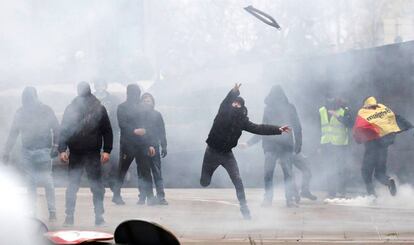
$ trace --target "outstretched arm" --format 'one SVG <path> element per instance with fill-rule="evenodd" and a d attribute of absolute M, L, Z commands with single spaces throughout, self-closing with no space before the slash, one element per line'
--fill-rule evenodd
<path fill-rule="evenodd" d="M 283 132 L 287 132 L 290 130 L 289 127 L 285 126 L 279 127 L 281 126 L 276 126 L 264 124 L 257 124 L 253 123 L 248 120 L 246 120 L 246 122 L 243 128 L 243 130 L 245 130 L 254 134 L 263 135 L 279 135 Z"/>
<path fill-rule="evenodd" d="M 250 146 L 254 145 L 258 143 L 262 140 L 262 137 L 258 135 L 254 135 L 246 142 L 246 146 Z M 269 120 L 268 119 L 266 110 L 265 110 L 263 115 L 262 124 L 267 124 Z"/>

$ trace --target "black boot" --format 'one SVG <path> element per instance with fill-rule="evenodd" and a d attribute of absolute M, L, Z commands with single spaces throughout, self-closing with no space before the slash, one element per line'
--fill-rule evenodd
<path fill-rule="evenodd" d="M 397 188 L 395 182 L 395 180 L 394 179 L 390 179 L 388 184 L 388 188 L 389 190 L 391 195 L 394 196 L 395 196 L 397 192 Z"/>
<path fill-rule="evenodd" d="M 160 197 L 157 197 L 157 201 L 159 205 L 168 205 L 168 203 L 165 198 L 161 197 L 163 198 Z"/>
<path fill-rule="evenodd" d="M 112 199 L 112 202 L 116 204 L 117 205 L 125 205 L 125 203 L 120 195 L 114 195 Z"/>
<path fill-rule="evenodd" d="M 74 216 L 72 215 L 67 215 L 63 224 L 64 227 L 72 227 L 74 224 Z"/>
<path fill-rule="evenodd" d="M 299 207 L 297 203 L 294 202 L 296 201 L 290 200 L 286 200 L 286 206 L 289 208 L 298 208 Z"/>
<path fill-rule="evenodd" d="M 317 200 L 317 197 L 314 195 L 308 190 L 306 191 L 302 191 L 301 193 L 301 197 L 309 199 L 313 201 Z"/>
<path fill-rule="evenodd" d="M 99 227 L 103 227 L 106 226 L 106 223 L 102 215 L 96 215 L 95 218 L 95 226 Z"/>
<path fill-rule="evenodd" d="M 242 214 L 244 219 L 247 220 L 251 220 L 250 210 L 249 209 L 247 205 L 245 204 L 244 204 L 240 206 L 240 210 Z"/>

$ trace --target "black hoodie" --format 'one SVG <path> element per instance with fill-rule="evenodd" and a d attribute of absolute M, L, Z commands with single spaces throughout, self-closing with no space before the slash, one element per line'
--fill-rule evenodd
<path fill-rule="evenodd" d="M 26 87 L 22 94 L 22 107 L 16 111 L 7 142 L 5 148 L 5 152 L 9 152 L 13 147 L 19 134 L 21 133 L 22 147 L 33 150 L 36 149 L 49 148 L 52 146 L 52 142 L 57 143 L 58 132 L 59 124 L 54 112 L 50 107 L 41 103 L 38 99 L 36 89 L 32 87 Z M 53 133 L 53 140 L 52 137 L 52 131 Z"/>
<path fill-rule="evenodd" d="M 218 113 L 215 118 L 213 125 L 206 141 L 208 146 L 220 152 L 230 152 L 237 144 L 243 130 L 256 134 L 267 135 L 272 135 L 281 134 L 280 127 L 279 126 L 263 125 L 265 124 L 259 125 L 250 122 L 247 116 L 247 108 L 244 106 L 240 108 L 234 108 L 232 104 L 240 94 L 240 91 L 231 90 L 221 104 Z"/>
<path fill-rule="evenodd" d="M 123 151 L 131 154 L 138 149 L 143 149 L 144 146 L 145 149 L 151 145 L 150 140 L 150 132 L 147 121 L 149 116 L 150 111 L 150 107 L 140 102 L 141 91 L 138 85 L 131 84 L 127 86 L 127 96 L 126 101 L 120 104 L 117 109 L 117 116 L 118 122 L 120 129 L 120 146 Z M 144 128 L 148 132 L 143 136 L 138 136 L 134 134 L 134 130 L 140 128 Z"/>
<path fill-rule="evenodd" d="M 112 130 L 109 118 L 105 108 L 95 96 L 91 94 L 89 84 L 83 82 L 78 85 L 78 95 L 66 108 L 62 119 L 61 132 L 59 143 L 59 152 L 64 152 L 69 147 L 70 152 L 80 154 L 101 151 L 103 144 L 103 151 L 109 153 L 112 151 L 113 137 Z"/>
<path fill-rule="evenodd" d="M 167 143 L 165 126 L 163 118 L 160 112 L 156 110 L 155 109 L 155 100 L 151 93 L 144 93 L 142 96 L 142 101 L 145 97 L 149 97 L 152 101 L 153 105 L 152 104 L 148 120 L 151 127 L 152 136 L 154 137 L 151 141 L 154 145 L 158 147 L 160 144 L 162 149 L 166 149 L 167 147 Z"/>
<path fill-rule="evenodd" d="M 277 124 L 288 125 L 292 127 L 294 133 L 286 134 L 277 137 L 273 136 L 265 136 L 261 137 L 257 136 L 252 137 L 247 143 L 252 145 L 258 142 L 262 139 L 262 145 L 265 152 L 295 151 L 300 152 L 302 144 L 302 130 L 301 125 L 295 106 L 290 103 L 284 91 L 280 85 L 274 85 L 264 101 L 266 106 L 265 107 L 263 117 L 263 123 L 270 124 Z"/>

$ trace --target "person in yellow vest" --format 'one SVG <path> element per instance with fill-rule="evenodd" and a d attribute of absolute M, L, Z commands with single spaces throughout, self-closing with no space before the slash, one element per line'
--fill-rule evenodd
<path fill-rule="evenodd" d="M 388 148 L 394 142 L 396 134 L 413 128 L 413 125 L 401 116 L 396 114 L 386 106 L 378 103 L 375 97 L 369 97 L 364 100 L 364 104 L 358 112 L 353 129 L 353 135 L 357 143 L 365 143 L 365 151 L 361 170 L 363 179 L 365 183 L 368 195 L 376 195 L 372 179 L 373 175 L 382 184 L 387 186 L 392 196 L 395 196 L 397 192 L 397 188 L 394 179 L 390 178 L 386 173 L 386 168 Z"/>
<path fill-rule="evenodd" d="M 329 97 L 326 100 L 326 104 L 319 109 L 321 130 L 320 144 L 324 160 L 324 168 L 327 179 L 328 198 L 335 198 L 339 192 L 341 197 L 345 196 L 346 183 L 345 176 L 347 149 L 349 145 L 349 129 L 352 128 L 353 122 L 351 114 L 346 106 L 344 106 L 340 99 Z"/>

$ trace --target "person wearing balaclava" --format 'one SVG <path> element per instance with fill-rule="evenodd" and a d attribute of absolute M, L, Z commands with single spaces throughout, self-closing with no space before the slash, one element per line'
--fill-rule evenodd
<path fill-rule="evenodd" d="M 151 163 L 151 157 L 155 157 L 156 151 L 154 145 L 151 141 L 153 134 L 148 119 L 150 118 L 151 108 L 147 105 L 141 102 L 141 91 L 138 85 L 130 83 L 127 87 L 127 96 L 126 101 L 122 103 L 118 106 L 117 113 L 118 124 L 120 128 L 120 158 L 118 166 L 117 179 L 117 183 L 112 201 L 118 205 L 124 205 L 125 203 L 121 196 L 121 188 L 126 174 L 134 158 L 137 165 L 137 170 L 139 195 L 138 206 L 147 203 L 147 205 L 155 205 L 156 203 L 152 188 Z"/>
<path fill-rule="evenodd" d="M 280 136 L 260 136 L 256 135 L 246 142 L 246 146 L 251 146 L 262 140 L 262 145 L 265 155 L 264 172 L 265 194 L 262 206 L 271 206 L 273 199 L 273 180 L 274 172 L 277 160 L 280 162 L 284 176 L 286 205 L 289 207 L 296 207 L 301 197 L 297 194 L 292 168 L 292 164 L 299 168 L 303 172 L 301 196 L 312 200 L 316 200 L 316 196 L 312 195 L 309 189 L 309 185 L 311 177 L 311 172 L 309 168 L 299 155 L 301 151 L 302 141 L 302 131 L 301 124 L 295 106 L 290 103 L 285 93 L 280 85 L 274 85 L 265 100 L 266 106 L 264 110 L 263 119 L 263 123 L 270 124 L 274 124 L 279 123 L 291 125 L 293 130 L 293 134 L 287 134 Z"/>
<path fill-rule="evenodd" d="M 346 193 L 346 176 L 345 172 L 347 167 L 347 158 L 350 142 L 349 138 L 350 134 L 350 129 L 353 125 L 353 120 L 349 108 L 344 105 L 343 104 L 340 99 L 327 95 L 324 106 L 320 107 L 319 112 L 320 124 L 320 151 L 323 165 L 322 168 L 326 174 L 326 185 L 328 192 L 327 198 L 335 198 L 339 192 L 340 197 L 345 197 Z"/>
<path fill-rule="evenodd" d="M 55 193 L 52 175 L 52 165 L 51 158 L 57 157 L 57 142 L 59 131 L 59 124 L 54 112 L 51 108 L 38 100 L 37 92 L 34 87 L 27 87 L 23 89 L 22 98 L 22 106 L 16 112 L 5 147 L 3 156 L 3 160 L 6 164 L 10 159 L 10 153 L 20 133 L 22 143 L 21 147 L 22 162 L 22 166 L 28 178 L 28 192 L 31 197 L 31 201 L 35 206 L 37 193 L 36 192 L 37 185 L 44 185 L 49 214 L 49 221 L 56 221 Z M 36 208 L 34 205 L 34 213 Z"/>
<path fill-rule="evenodd" d="M 63 115 L 61 126 L 61 131 L 59 143 L 60 160 L 68 165 L 68 183 L 65 196 L 66 204 L 66 216 L 64 226 L 73 226 L 77 192 L 78 192 L 81 178 L 85 169 L 93 196 L 93 200 L 95 215 L 95 225 L 100 226 L 105 225 L 105 221 L 103 217 L 104 211 L 104 207 L 103 203 L 105 190 L 102 180 L 102 165 L 109 161 L 112 148 L 113 139 L 112 128 L 106 109 L 91 92 L 90 85 L 85 82 L 80 82 L 77 87 L 78 94 L 66 108 Z"/>
<path fill-rule="evenodd" d="M 164 121 L 162 116 L 160 112 L 155 109 L 155 101 L 153 96 L 149 93 L 144 93 L 142 96 L 142 102 L 150 106 L 151 110 L 149 121 L 149 125 L 152 125 L 154 134 L 153 135 L 153 140 L 156 152 L 155 156 L 151 158 L 152 162 L 151 167 L 151 171 L 153 176 L 156 189 L 157 196 L 156 200 L 158 204 L 163 205 L 169 205 L 165 198 L 164 185 L 162 176 L 161 165 L 161 157 L 164 158 L 167 154 L 167 143 L 165 127 Z"/>
<path fill-rule="evenodd" d="M 117 97 L 107 91 L 108 87 L 108 83 L 102 79 L 97 79 L 94 83 L 95 92 L 93 93 L 95 96 L 107 110 L 107 111 L 112 127 L 114 139 L 119 139 L 119 129 L 116 125 L 117 125 L 117 106 L 119 105 L 119 101 Z M 118 167 L 119 158 L 118 154 L 112 154 L 109 162 L 103 166 L 103 179 L 104 185 L 109 187 L 113 193 L 116 183 L 117 179 L 117 175 L 116 175 Z M 113 143 L 113 152 L 119 152 L 119 141 L 115 140 Z"/>
<path fill-rule="evenodd" d="M 247 116 L 247 109 L 243 98 L 239 97 L 240 93 L 239 89 L 242 84 L 236 84 L 232 90 L 230 91 L 222 102 L 206 141 L 207 145 L 203 161 L 200 183 L 203 187 L 209 186 L 213 174 L 220 165 L 224 167 L 228 173 L 236 189 L 236 194 L 240 204 L 240 211 L 245 219 L 251 219 L 250 211 L 247 205 L 244 189 L 237 162 L 233 154 L 232 150 L 237 144 L 243 130 L 256 134 L 265 135 L 279 135 L 290 130 L 288 126 L 277 126 L 261 124 L 260 125 L 252 123 Z"/>
<path fill-rule="evenodd" d="M 397 189 L 395 181 L 387 175 L 387 168 L 386 168 L 388 152 L 388 147 L 393 144 L 397 134 L 413 128 L 412 124 L 400 115 L 394 113 L 391 109 L 384 105 L 377 102 L 376 98 L 372 96 L 365 99 L 362 107 L 358 112 L 353 129 L 353 135 L 357 143 L 362 143 L 365 145 L 365 149 L 361 171 L 368 195 L 376 196 L 374 185 L 372 180 L 373 176 L 382 184 L 388 187 L 391 195 L 394 196 L 397 194 Z"/>

